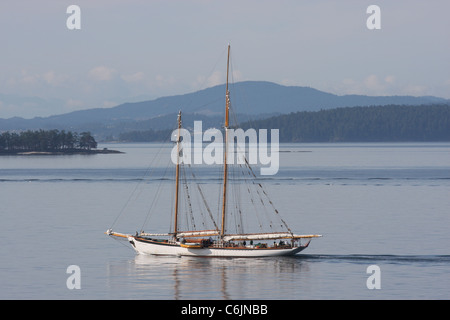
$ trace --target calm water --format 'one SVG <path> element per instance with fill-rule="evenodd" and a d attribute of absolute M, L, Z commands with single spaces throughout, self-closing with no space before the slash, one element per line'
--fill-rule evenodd
<path fill-rule="evenodd" d="M 0 238 L 0 299 L 450 299 L 450 144 L 294 144 L 280 146 L 280 170 L 276 176 L 264 177 L 264 183 L 279 211 L 297 233 L 317 233 L 325 236 L 312 241 L 310 247 L 299 256 L 267 259 L 211 259 L 199 258 L 138 256 L 124 243 L 107 237 L 103 232 L 112 225 L 118 232 L 133 232 L 140 229 L 145 216 L 152 205 L 152 195 L 160 191 L 160 197 L 170 202 L 173 194 L 163 188 L 171 185 L 171 181 L 158 178 L 166 166 L 152 160 L 158 151 L 169 156 L 170 148 L 162 149 L 156 144 L 107 145 L 126 154 L 83 156 L 0 157 Z M 70 265 L 79 265 L 81 273 L 81 289 L 68 290 L 66 283 L 69 275 L 66 271 Z M 372 265 L 379 266 L 381 289 L 368 290 L 366 283 L 368 277 L 367 268 Z M 202 181 L 207 193 L 214 194 L 217 183 L 216 171 L 212 170 L 204 175 Z M 156 207 L 151 215 L 154 231 L 167 232 L 166 222 L 157 213 L 165 209 Z M 156 180 L 144 178 L 149 166 L 156 169 Z"/>

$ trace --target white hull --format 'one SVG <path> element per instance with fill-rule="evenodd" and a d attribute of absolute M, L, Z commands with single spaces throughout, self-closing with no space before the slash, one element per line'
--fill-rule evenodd
<path fill-rule="evenodd" d="M 160 255 L 190 256 L 209 257 L 268 257 L 293 255 L 303 250 L 309 245 L 309 240 L 307 244 L 301 246 L 286 248 L 257 248 L 245 247 L 235 248 L 231 247 L 223 248 L 212 247 L 196 248 L 189 248 L 183 247 L 179 244 L 174 244 L 158 243 L 136 239 L 135 237 L 128 237 L 128 240 L 136 251 L 141 254 Z"/>

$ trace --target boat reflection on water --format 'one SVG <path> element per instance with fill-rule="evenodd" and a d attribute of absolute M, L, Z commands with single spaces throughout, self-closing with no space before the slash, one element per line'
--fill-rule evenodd
<path fill-rule="evenodd" d="M 122 297 L 121 292 L 133 292 L 134 296 L 124 297 L 132 299 L 165 299 L 169 300 L 188 299 L 225 299 L 267 299 L 280 298 L 278 291 L 286 294 L 280 299 L 295 299 L 299 292 L 304 292 L 309 286 L 310 279 L 308 275 L 311 271 L 309 262 L 302 256 L 266 258 L 208 258 L 143 255 L 139 254 L 135 258 L 125 261 L 121 260 L 111 261 L 107 266 L 107 286 L 110 290 L 111 298 Z"/>

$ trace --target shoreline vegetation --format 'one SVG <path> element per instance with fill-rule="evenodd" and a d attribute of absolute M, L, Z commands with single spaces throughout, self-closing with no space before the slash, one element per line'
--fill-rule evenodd
<path fill-rule="evenodd" d="M 125 153 L 121 151 L 104 148 L 105 149 L 94 149 L 88 150 L 78 149 L 59 151 L 36 151 L 16 152 L 12 151 L 10 152 L 0 151 L 0 156 L 12 156 L 16 155 L 23 156 L 56 155 L 81 155 L 104 154 L 121 154 Z"/>
<path fill-rule="evenodd" d="M 244 124 L 244 128 L 251 127 L 255 129 L 279 129 L 279 142 L 439 142 L 450 141 L 450 105 L 436 104 L 417 106 L 396 105 L 361 107 L 352 107 L 332 109 L 313 112 L 306 111 L 277 116 Z"/>
<path fill-rule="evenodd" d="M 106 148 L 101 149 L 97 149 L 97 143 L 90 132 L 85 132 L 79 133 L 64 130 L 60 131 L 55 129 L 46 131 L 42 130 L 30 131 L 32 130 L 24 131 L 19 133 L 6 131 L 0 134 L 0 155 L 22 155 L 26 156 L 41 155 L 67 155 L 82 154 L 86 155 L 93 154 L 111 154 L 124 153 L 116 150 L 110 150 Z"/>
<path fill-rule="evenodd" d="M 279 129 L 279 142 L 283 143 L 310 142 L 450 142 L 450 104 L 436 104 L 418 106 L 396 105 L 340 108 L 317 111 L 303 111 L 275 116 L 258 120 L 244 122 L 240 127 L 244 130 L 251 128 L 256 130 L 263 129 Z M 0 155 L 56 155 L 124 153 L 119 151 L 104 149 L 97 149 L 97 143 L 89 131 L 79 133 L 62 130 L 40 130 L 34 131 L 30 130 L 24 131 L 0 132 Z M 173 129 L 161 129 L 151 128 L 147 130 L 139 130 L 119 132 L 102 139 L 102 142 L 128 143 L 141 142 L 167 142 L 171 135 Z M 187 129 L 192 133 L 192 127 L 188 125 Z"/>
<path fill-rule="evenodd" d="M 300 111 L 242 123 L 240 127 L 244 130 L 251 128 L 256 130 L 263 129 L 279 129 L 279 142 L 293 143 L 298 142 L 435 142 L 450 141 L 450 104 L 430 104 L 421 106 L 395 105 L 359 107 L 348 107 L 315 111 Z M 158 142 L 170 135 L 171 130 L 157 130 L 151 129 L 143 131 L 131 131 L 120 133 L 117 140 L 121 142 Z"/>

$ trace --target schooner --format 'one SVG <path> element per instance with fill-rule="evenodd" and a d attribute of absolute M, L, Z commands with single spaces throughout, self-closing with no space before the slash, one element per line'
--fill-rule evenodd
<path fill-rule="evenodd" d="M 110 236 L 127 239 L 136 252 L 141 254 L 187 256 L 212 257 L 264 257 L 293 255 L 307 248 L 312 238 L 321 236 L 316 234 L 304 235 L 294 234 L 283 219 L 284 231 L 278 232 L 238 233 L 228 233 L 226 229 L 228 207 L 227 209 L 228 169 L 227 155 L 228 149 L 228 139 L 230 103 L 230 94 L 228 86 L 230 59 L 230 45 L 228 45 L 225 103 L 225 120 L 224 124 L 225 136 L 224 142 L 223 181 L 221 193 L 221 215 L 219 224 L 214 223 L 215 228 L 210 230 L 191 230 L 183 231 L 179 230 L 180 161 L 177 159 L 175 170 L 175 190 L 173 228 L 171 232 L 165 233 L 146 233 L 142 231 L 135 234 L 128 234 L 116 232 L 109 228 L 105 233 Z M 177 120 L 178 133 L 176 142 L 177 158 L 182 151 L 182 143 L 180 137 L 180 132 L 182 125 L 180 111 Z"/>

